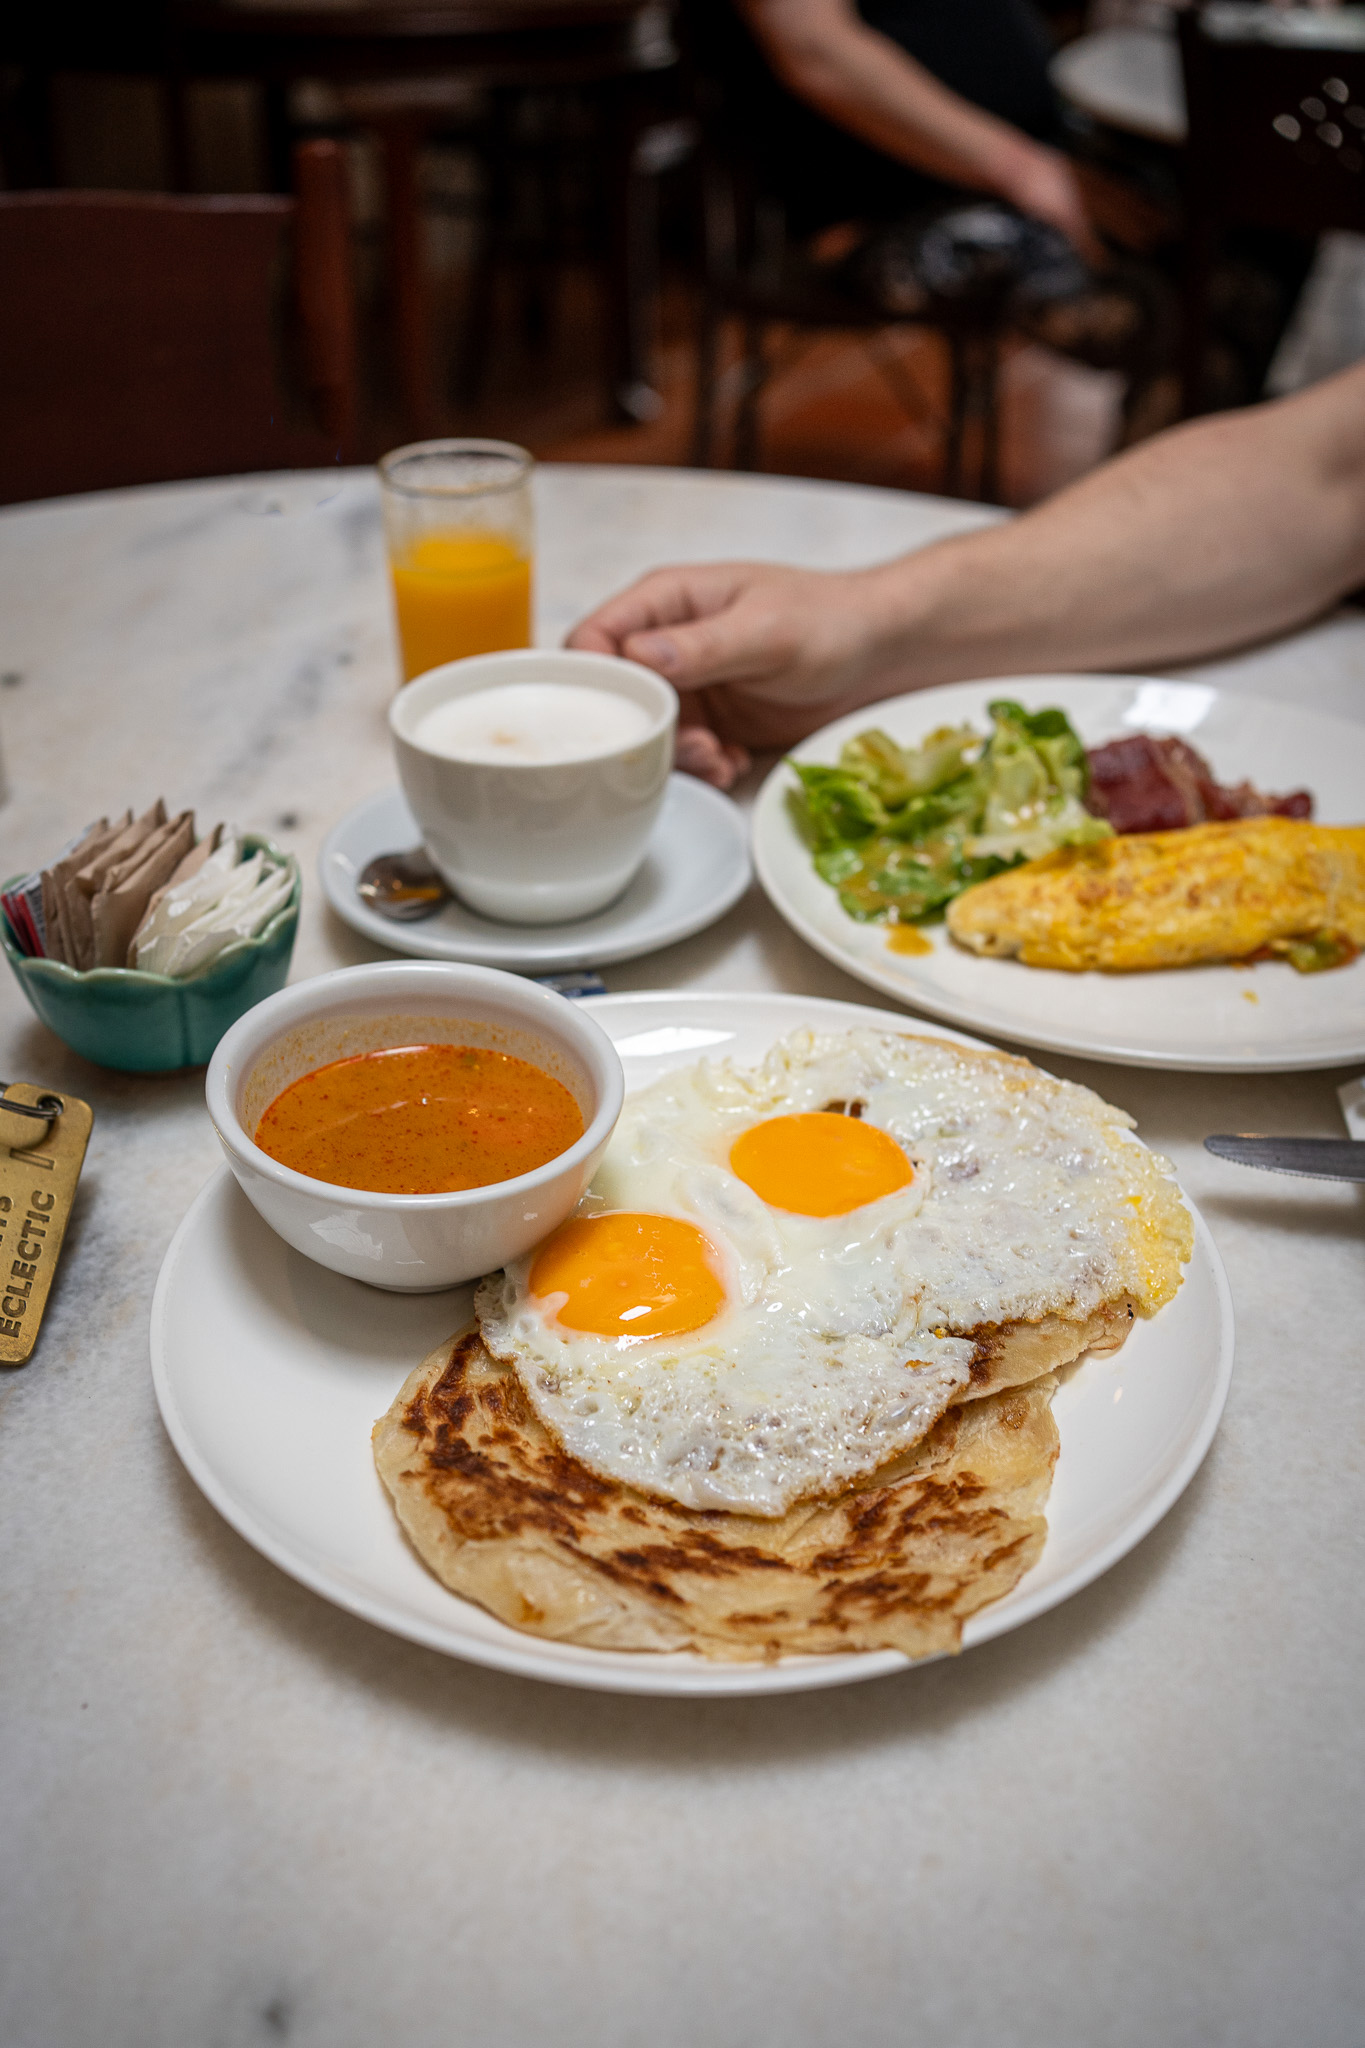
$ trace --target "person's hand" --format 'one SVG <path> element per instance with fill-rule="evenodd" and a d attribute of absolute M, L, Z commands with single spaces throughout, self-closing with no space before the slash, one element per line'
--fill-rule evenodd
<path fill-rule="evenodd" d="M 841 711 L 907 686 L 897 678 L 892 609 L 884 570 L 835 574 L 757 563 L 724 563 L 666 568 L 650 573 L 600 607 L 568 635 L 569 647 L 624 656 L 663 674 L 684 695 L 680 743 L 695 749 L 704 778 L 720 780 L 726 771 L 699 732 L 689 739 L 688 728 L 710 727 L 723 746 L 771 748 L 790 745 Z"/>
<path fill-rule="evenodd" d="M 1073 166 L 1061 152 L 1030 141 L 1014 155 L 1001 181 L 1001 194 L 1022 212 L 1059 230 L 1092 268 L 1102 268 L 1107 261 L 1106 253 L 1092 226 L 1080 184 Z"/>
<path fill-rule="evenodd" d="M 675 743 L 674 768 L 723 791 L 729 790 L 753 766 L 749 750 L 739 745 L 724 742 L 708 724 L 680 719 Z"/>

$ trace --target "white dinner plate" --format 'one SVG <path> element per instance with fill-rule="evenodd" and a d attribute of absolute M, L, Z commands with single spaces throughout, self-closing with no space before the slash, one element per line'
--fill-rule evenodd
<path fill-rule="evenodd" d="M 890 952 L 885 926 L 857 923 L 842 910 L 836 891 L 819 878 L 790 813 L 786 795 L 797 779 L 782 762 L 764 783 L 754 814 L 753 847 L 758 877 L 777 910 L 806 941 L 846 971 L 914 1008 L 974 1029 L 1037 1047 L 1133 1065 L 1219 1071 L 1277 1071 L 1342 1065 L 1365 1056 L 1365 954 L 1350 966 L 1304 977 L 1280 960 L 1249 967 L 1211 965 L 1117 975 L 1072 974 L 975 956 L 952 944 L 942 923 L 924 929 L 933 950 L 916 956 Z M 1365 819 L 1365 726 L 1196 684 L 1107 676 L 1056 675 L 1009 678 L 939 687 L 869 706 L 829 725 L 793 750 L 793 759 L 833 764 L 846 740 L 875 725 L 903 744 L 915 744 L 937 726 L 970 722 L 985 733 L 989 701 L 1008 696 L 1032 709 L 1061 705 L 1088 747 L 1137 731 L 1184 736 L 1206 756 L 1221 783 L 1249 780 L 1266 793 L 1310 788 L 1318 821 L 1340 825 Z"/>
<path fill-rule="evenodd" d="M 644 864 L 622 897 L 594 916 L 544 927 L 490 921 L 452 899 L 433 918 L 410 924 L 394 923 L 369 908 L 356 893 L 356 882 L 365 865 L 378 854 L 417 846 L 421 835 L 400 789 L 394 787 L 358 805 L 330 832 L 320 855 L 320 879 L 329 903 L 348 924 L 380 944 L 413 957 L 464 962 L 532 973 L 601 966 L 655 951 L 701 931 L 728 911 L 748 886 L 751 872 L 744 819 L 730 799 L 693 777 L 673 773 Z"/>
<path fill-rule="evenodd" d="M 522 1635 L 444 1589 L 407 1546 L 373 1462 L 369 1433 L 414 1365 L 469 1318 L 471 1289 L 418 1297 L 381 1292 L 328 1271 L 285 1246 L 254 1212 L 224 1167 L 204 1188 L 179 1228 L 164 1260 L 152 1308 L 151 1349 L 155 1390 L 168 1432 L 187 1469 L 214 1506 L 259 1551 L 306 1586 L 381 1627 L 437 1650 L 522 1675 L 605 1691 L 706 1696 L 784 1692 L 851 1682 L 907 1668 L 896 1651 L 785 1659 L 772 1664 L 718 1664 L 690 1654 L 612 1653 Z M 1048 1511 L 1049 1535 L 1041 1560 L 1009 1595 L 966 1623 L 964 1646 L 984 1642 L 1051 1608 L 1113 1565 L 1151 1529 L 1184 1489 L 1204 1456 L 1223 1406 L 1232 1366 L 1233 1314 L 1222 1263 L 1197 1214 L 1195 1252 L 1175 1301 L 1135 1329 L 1118 1354 L 1086 1360 L 1061 1386 L 1054 1404 L 1062 1447 Z M 631 1088 L 705 1055 L 757 1062 L 777 1038 L 801 1025 L 838 1030 L 858 1023 L 906 1029 L 905 1018 L 867 1007 L 790 996 L 645 993 L 588 999 L 589 1008 L 617 1044 Z"/>

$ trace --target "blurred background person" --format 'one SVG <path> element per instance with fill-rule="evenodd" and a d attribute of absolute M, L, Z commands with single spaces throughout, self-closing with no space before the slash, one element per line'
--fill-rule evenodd
<path fill-rule="evenodd" d="M 799 232 L 851 221 L 886 222 L 972 192 L 992 195 L 1059 231 L 1084 258 L 1102 258 L 1075 172 L 1062 150 L 1063 120 L 1047 73 L 1053 40 L 1030 0 L 863 0 L 861 7 L 852 0 L 696 0 L 713 66 L 725 69 L 737 106 L 746 104 Z"/>
<path fill-rule="evenodd" d="M 761 177 L 780 196 L 790 237 L 807 237 L 813 256 L 835 268 L 843 285 L 894 321 L 955 300 L 997 307 L 1000 324 L 1125 378 L 1123 439 L 1152 416 L 1145 394 L 1170 369 L 1175 331 L 1170 285 L 1155 268 L 1115 257 L 1093 225 L 1080 177 L 1065 149 L 1068 129 L 1048 72 L 1054 46 L 1047 22 L 1027 0 L 751 0 L 695 0 L 694 33 L 704 66 L 723 83 L 727 126 L 743 129 Z"/>

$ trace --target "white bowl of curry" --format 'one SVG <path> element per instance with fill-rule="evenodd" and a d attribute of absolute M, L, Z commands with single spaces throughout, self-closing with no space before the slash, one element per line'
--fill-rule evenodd
<path fill-rule="evenodd" d="M 284 1240 L 307 1257 L 353 1279 L 395 1291 L 430 1292 L 475 1279 L 529 1250 L 568 1216 L 589 1182 L 620 1114 L 624 1088 L 620 1060 L 603 1030 L 568 999 L 497 969 L 409 961 L 343 969 L 288 988 L 250 1010 L 221 1040 L 207 1070 L 206 1105 L 230 1167 L 251 1204 Z"/>

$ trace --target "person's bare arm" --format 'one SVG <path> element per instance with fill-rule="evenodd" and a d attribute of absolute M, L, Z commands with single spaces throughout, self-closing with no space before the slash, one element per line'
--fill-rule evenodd
<path fill-rule="evenodd" d="M 961 678 L 1065 668 L 1130 669 L 1190 660 L 1269 637 L 1301 624 L 1365 581 L 1365 367 L 1364 363 L 1293 398 L 1181 426 L 1111 461 L 1049 502 L 996 528 L 940 542 L 872 570 L 827 574 L 770 565 L 729 563 L 659 570 L 602 606 L 569 636 L 573 646 L 623 653 L 666 674 L 727 743 L 786 746 L 835 715 L 899 692 Z"/>
<path fill-rule="evenodd" d="M 1002 196 L 1030 215 L 1057 227 L 1093 261 L 1100 256 L 1074 173 L 1064 157 L 951 91 L 888 37 L 863 23 L 852 0 L 735 0 L 776 74 L 791 92 L 838 125 L 897 160 L 954 183 Z"/>

